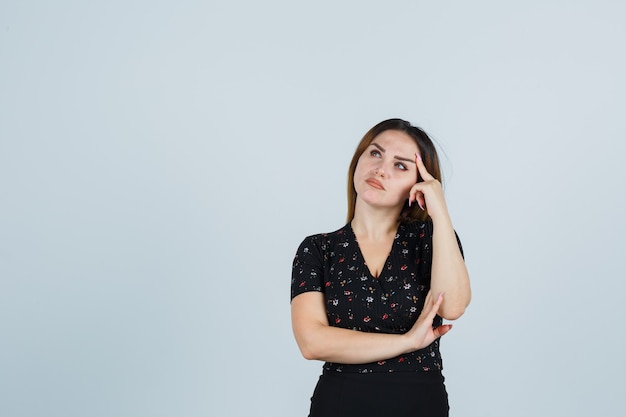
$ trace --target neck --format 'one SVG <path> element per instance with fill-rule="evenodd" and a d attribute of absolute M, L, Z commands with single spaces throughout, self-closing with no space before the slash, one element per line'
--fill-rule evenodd
<path fill-rule="evenodd" d="M 396 209 L 392 210 L 384 209 L 378 209 L 371 206 L 360 205 L 357 199 L 354 217 L 351 222 L 352 229 L 356 234 L 367 237 L 373 240 L 377 240 L 385 238 L 392 234 L 396 234 L 398 227 L 398 219 L 400 212 Z"/>

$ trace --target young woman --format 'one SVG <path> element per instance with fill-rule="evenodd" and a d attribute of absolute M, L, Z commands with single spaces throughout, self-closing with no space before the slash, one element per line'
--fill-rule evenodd
<path fill-rule="evenodd" d="M 424 131 L 401 119 L 391 119 L 379 123 L 367 132 L 359 144 L 350 165 L 348 179 L 348 209 L 347 224 L 335 232 L 308 236 L 300 245 L 293 263 L 291 294 L 292 325 L 296 340 L 304 358 L 326 361 L 311 401 L 310 417 L 355 416 L 447 416 L 449 407 L 444 382 L 438 339 L 450 330 L 451 324 L 442 324 L 442 319 L 453 320 L 461 316 L 470 301 L 470 285 L 460 243 L 453 228 L 442 190 L 438 157 L 434 145 Z"/>

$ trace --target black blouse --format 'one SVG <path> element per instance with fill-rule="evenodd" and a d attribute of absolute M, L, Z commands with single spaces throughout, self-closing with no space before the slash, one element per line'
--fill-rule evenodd
<path fill-rule="evenodd" d="M 304 239 L 297 252 L 293 263 L 291 287 L 291 298 L 308 291 L 319 291 L 324 293 L 329 325 L 361 331 L 400 334 L 406 333 L 416 321 L 423 308 L 425 299 L 430 287 L 432 251 L 432 222 L 414 222 L 409 224 L 400 224 L 391 251 L 378 278 L 372 276 L 365 262 L 350 224 L 334 232 L 314 235 Z M 325 362 L 324 371 L 330 371 L 360 373 L 404 371 L 430 371 L 443 369 L 439 346 L 439 339 L 421 350 L 377 362 L 356 365 Z M 436 315 L 434 327 L 441 325 L 442 319 Z"/>

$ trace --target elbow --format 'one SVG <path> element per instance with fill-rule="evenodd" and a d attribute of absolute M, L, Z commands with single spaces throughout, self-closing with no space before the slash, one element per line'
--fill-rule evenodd
<path fill-rule="evenodd" d="M 299 349 L 301 350 L 301 353 L 304 359 L 309 360 L 315 360 L 318 358 L 312 350 L 303 349 Z"/>
<path fill-rule="evenodd" d="M 471 293 L 468 287 L 467 295 L 462 298 L 450 300 L 447 304 L 444 300 L 444 302 L 441 306 L 438 313 L 443 319 L 448 320 L 456 320 L 460 318 L 465 312 L 467 307 L 470 303 L 471 299 Z"/>
<path fill-rule="evenodd" d="M 327 343 L 325 343 L 324 331 L 328 328 L 328 324 L 315 322 L 311 324 L 294 327 L 294 334 L 296 342 L 302 356 L 307 360 L 325 360 L 325 356 L 327 349 Z"/>
<path fill-rule="evenodd" d="M 438 313 L 443 319 L 448 320 L 456 320 L 460 318 L 465 312 L 466 308 L 469 303 L 470 302 L 461 304 L 453 305 L 448 305 L 443 307 L 445 308 L 440 308 Z"/>
<path fill-rule="evenodd" d="M 300 351 L 304 359 L 309 360 L 322 360 L 321 358 L 321 354 L 315 349 L 312 346 L 308 345 L 306 346 L 299 346 L 300 350 Z"/>
<path fill-rule="evenodd" d="M 453 309 L 450 309 L 446 311 L 438 313 L 443 319 L 448 320 L 456 320 L 461 317 L 464 313 L 465 312 L 465 308 L 457 308 Z"/>
<path fill-rule="evenodd" d="M 301 354 L 306 360 L 322 360 L 323 354 L 321 351 L 321 346 L 317 343 L 315 338 L 310 334 L 303 337 L 296 337 L 297 344 Z"/>

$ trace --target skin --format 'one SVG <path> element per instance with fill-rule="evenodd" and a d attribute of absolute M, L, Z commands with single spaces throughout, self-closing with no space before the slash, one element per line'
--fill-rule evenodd
<path fill-rule="evenodd" d="M 292 326 L 296 340 L 304 358 L 347 364 L 367 363 L 386 359 L 424 348 L 449 331 L 453 325 L 447 324 L 432 329 L 436 313 L 449 321 L 460 317 L 469 303 L 471 295 L 467 270 L 458 246 L 440 183 L 429 174 L 421 160 L 415 141 L 404 132 L 389 130 L 379 134 L 360 157 L 354 175 L 354 184 L 357 194 L 354 217 L 352 227 L 363 255 L 372 275 L 378 276 L 390 250 L 398 225 L 398 217 L 406 200 L 426 207 L 433 221 L 433 254 L 431 278 L 431 289 L 427 296 L 423 310 L 413 327 L 406 333 L 402 335 L 363 332 L 330 326 L 327 319 L 324 297 L 322 292 L 308 292 L 296 296 L 291 302 Z M 417 184 L 418 172 L 424 180 Z"/>

